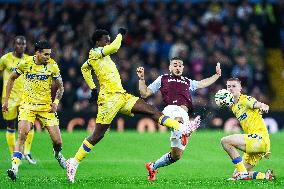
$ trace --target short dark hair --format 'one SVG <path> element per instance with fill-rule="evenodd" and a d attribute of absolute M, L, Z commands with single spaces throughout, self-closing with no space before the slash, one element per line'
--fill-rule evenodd
<path fill-rule="evenodd" d="M 177 60 L 184 61 L 179 57 L 172 57 L 170 60 L 170 61 Z"/>
<path fill-rule="evenodd" d="M 38 51 L 42 51 L 44 49 L 51 49 L 51 46 L 49 42 L 47 41 L 37 41 L 35 44 L 35 52 Z"/>
<path fill-rule="evenodd" d="M 15 44 L 18 39 L 21 40 L 26 41 L 26 38 L 24 36 L 18 35 L 20 36 L 16 36 L 14 39 L 14 42 Z"/>
<path fill-rule="evenodd" d="M 230 78 L 226 81 L 236 81 L 240 83 L 241 85 L 241 83 L 240 79 L 232 77 L 233 78 Z"/>
<path fill-rule="evenodd" d="M 107 30 L 101 29 L 97 29 L 92 36 L 91 42 L 92 40 L 93 45 L 95 45 L 97 41 L 101 39 L 103 35 L 109 35 L 109 32 Z"/>

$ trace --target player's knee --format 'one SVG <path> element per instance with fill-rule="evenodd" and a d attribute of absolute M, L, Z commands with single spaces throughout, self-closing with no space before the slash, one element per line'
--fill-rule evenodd
<path fill-rule="evenodd" d="M 223 137 L 221 140 L 221 144 L 224 148 L 224 146 L 229 144 L 230 140 L 229 141 L 228 137 Z"/>
<path fill-rule="evenodd" d="M 27 130 L 19 130 L 19 138 L 25 138 L 28 134 L 29 131 Z"/>

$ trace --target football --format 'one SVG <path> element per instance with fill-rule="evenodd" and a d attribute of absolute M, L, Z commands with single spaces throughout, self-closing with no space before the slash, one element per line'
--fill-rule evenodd
<path fill-rule="evenodd" d="M 218 106 L 230 106 L 232 105 L 234 101 L 234 97 L 232 93 L 225 89 L 222 89 L 218 91 L 215 95 L 215 101 Z"/>

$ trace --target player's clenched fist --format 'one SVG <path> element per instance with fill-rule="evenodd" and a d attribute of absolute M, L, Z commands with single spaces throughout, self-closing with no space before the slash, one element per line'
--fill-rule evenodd
<path fill-rule="evenodd" d="M 118 34 L 119 32 L 122 36 L 126 35 L 127 31 L 127 29 L 125 28 L 119 28 L 118 30 Z"/>
<path fill-rule="evenodd" d="M 143 80 L 144 78 L 144 68 L 142 67 L 138 67 L 136 71 L 139 78 L 139 79 Z"/>
<path fill-rule="evenodd" d="M 263 103 L 261 103 L 260 108 L 261 112 L 269 113 L 268 112 L 269 110 L 269 106 Z"/>
<path fill-rule="evenodd" d="M 220 63 L 218 62 L 216 66 L 216 75 L 217 73 L 220 77 L 221 76 L 221 72 Z"/>

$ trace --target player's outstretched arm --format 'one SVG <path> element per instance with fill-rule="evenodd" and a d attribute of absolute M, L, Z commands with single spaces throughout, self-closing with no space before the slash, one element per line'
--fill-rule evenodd
<path fill-rule="evenodd" d="M 142 98 L 146 98 L 152 95 L 153 94 L 151 90 L 148 88 L 147 87 L 146 82 L 145 84 L 144 73 L 144 68 L 142 67 L 138 67 L 136 71 L 139 79 L 139 91 Z"/>
<path fill-rule="evenodd" d="M 269 106 L 268 105 L 261 102 L 257 101 L 254 106 L 254 108 L 256 108 L 260 109 L 261 113 L 262 112 L 268 113 L 269 109 Z"/>
<path fill-rule="evenodd" d="M 104 46 L 102 52 L 104 56 L 106 56 L 117 52 L 121 45 L 122 37 L 126 34 L 127 30 L 124 28 L 119 28 L 118 33 L 115 39 L 111 44 Z"/>
<path fill-rule="evenodd" d="M 209 86 L 215 82 L 221 75 L 221 70 L 219 61 L 216 66 L 216 74 L 215 74 L 212 76 L 208 78 L 204 79 L 200 81 L 199 80 L 197 86 L 198 90 L 200 88 L 204 88 Z"/>
<path fill-rule="evenodd" d="M 17 74 L 19 73 L 13 72 L 12 73 L 10 76 L 6 86 L 6 96 L 4 100 L 4 102 L 2 106 L 2 111 L 4 112 L 8 111 L 8 101 L 11 93 L 12 87 L 13 89 L 14 81 L 21 75 Z"/>
<path fill-rule="evenodd" d="M 92 75 L 92 68 L 88 61 L 90 60 L 88 60 L 82 65 L 81 70 L 83 77 L 87 84 L 90 88 L 92 90 L 96 88 L 96 86 L 93 80 Z"/>

